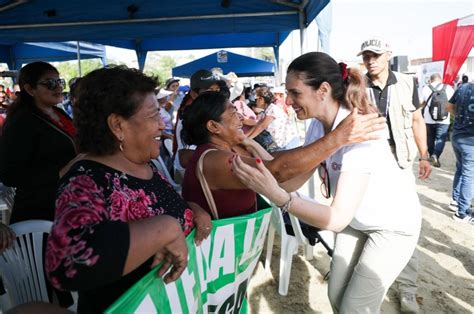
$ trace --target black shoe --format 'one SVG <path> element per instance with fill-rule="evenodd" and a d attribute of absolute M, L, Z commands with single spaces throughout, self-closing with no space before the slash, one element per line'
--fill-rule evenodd
<path fill-rule="evenodd" d="M 439 161 L 437 156 L 436 155 L 432 155 L 430 158 L 431 164 L 435 167 L 440 168 L 441 166 L 440 162 Z"/>

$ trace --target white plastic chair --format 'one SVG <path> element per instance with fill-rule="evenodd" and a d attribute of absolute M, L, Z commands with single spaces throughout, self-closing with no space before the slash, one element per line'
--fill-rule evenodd
<path fill-rule="evenodd" d="M 270 272 L 270 268 L 275 232 L 276 231 L 280 234 L 281 244 L 279 276 L 279 294 L 283 296 L 287 296 L 292 264 L 293 255 L 297 253 L 300 245 L 304 246 L 306 260 L 311 260 L 313 257 L 313 246 L 310 245 L 306 237 L 303 234 L 298 219 L 290 214 L 290 218 L 294 229 L 295 236 L 288 234 L 286 230 L 285 225 L 281 211 L 278 207 L 266 199 L 266 200 L 272 207 L 271 221 L 268 230 L 267 247 L 265 263 L 265 269 Z"/>
<path fill-rule="evenodd" d="M 181 185 L 177 184 L 171 176 L 168 170 L 167 169 L 165 164 L 161 156 L 158 156 L 158 158 L 152 160 L 153 164 L 157 167 L 158 171 L 164 176 L 176 191 L 180 194 L 182 189 Z"/>
<path fill-rule="evenodd" d="M 43 240 L 45 235 L 50 233 L 52 222 L 41 220 L 30 220 L 19 222 L 9 226 L 15 233 L 17 237 L 12 247 L 3 252 L 0 258 L 0 273 L 4 283 L 7 292 L 10 298 L 10 302 L 12 307 L 22 304 L 35 301 L 49 302 L 44 273 L 43 262 Z M 3 310 L 8 310 L 4 307 Z"/>
<path fill-rule="evenodd" d="M 163 143 L 169 154 L 169 156 L 173 156 L 173 141 L 171 139 L 167 138 L 168 139 L 164 139 Z"/>
<path fill-rule="evenodd" d="M 11 187 L 8 187 L 5 192 L 5 195 L 3 201 L 5 202 L 0 203 L 1 222 L 6 225 L 8 225 L 10 220 L 11 212 L 13 207 L 15 192 L 15 188 Z"/>
<path fill-rule="evenodd" d="M 8 225 L 10 213 L 10 210 L 8 206 L 4 201 L 0 199 L 0 206 L 1 222 L 6 225 Z"/>

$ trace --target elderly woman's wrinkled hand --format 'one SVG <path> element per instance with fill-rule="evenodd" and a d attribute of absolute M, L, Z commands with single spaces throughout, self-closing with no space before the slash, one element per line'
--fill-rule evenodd
<path fill-rule="evenodd" d="M 212 230 L 212 220 L 210 214 L 203 209 L 202 207 L 197 204 L 192 202 L 187 202 L 193 211 L 193 215 L 194 223 L 196 229 L 195 236 L 195 243 L 199 247 L 203 240 L 207 238 L 210 234 Z"/>
<path fill-rule="evenodd" d="M 13 243 L 16 237 L 15 233 L 7 226 L 2 223 L 0 223 L 0 253 L 11 246 Z"/>
<path fill-rule="evenodd" d="M 254 141 L 254 140 L 249 138 L 245 138 L 242 142 L 241 144 L 251 155 L 251 156 L 255 158 L 260 157 L 258 151 L 255 146 L 255 144 L 259 144 Z"/>
<path fill-rule="evenodd" d="M 155 254 L 152 265 L 151 264 L 152 268 L 162 262 L 164 263 L 158 272 L 158 276 L 162 277 L 165 273 L 164 282 L 167 284 L 178 279 L 183 272 L 187 265 L 188 250 L 184 235 L 181 231 L 172 241 Z"/>

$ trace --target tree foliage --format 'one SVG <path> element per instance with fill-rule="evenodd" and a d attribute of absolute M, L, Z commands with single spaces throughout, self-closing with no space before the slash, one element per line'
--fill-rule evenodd
<path fill-rule="evenodd" d="M 71 79 L 79 76 L 78 64 L 77 60 L 74 61 L 56 62 L 52 64 L 57 68 L 61 78 L 64 78 L 68 83 Z M 94 70 L 102 67 L 102 62 L 98 59 L 88 59 L 86 60 L 81 60 L 81 71 L 82 77 Z M 67 86 L 65 90 L 69 90 L 69 86 Z"/>
<path fill-rule="evenodd" d="M 162 85 L 171 75 L 171 69 L 176 66 L 177 62 L 173 56 L 166 55 L 162 55 L 155 53 L 148 53 L 147 58 L 145 65 L 145 73 L 149 75 L 154 76 L 159 78 L 159 81 Z"/>

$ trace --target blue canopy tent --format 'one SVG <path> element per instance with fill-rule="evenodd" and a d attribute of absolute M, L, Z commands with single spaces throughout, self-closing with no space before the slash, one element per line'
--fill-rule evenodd
<path fill-rule="evenodd" d="M 143 69 L 146 57 L 148 51 L 163 51 L 176 50 L 199 49 L 224 48 L 247 47 L 273 47 L 276 56 L 278 56 L 278 48 L 281 44 L 288 36 L 290 32 L 274 33 L 250 33 L 242 34 L 236 33 L 205 35 L 183 36 L 166 37 L 162 37 L 158 39 L 144 40 L 138 43 L 131 42 L 120 40 L 115 40 L 101 41 L 104 45 L 114 46 L 128 49 L 132 49 L 136 51 L 140 69 Z"/>
<path fill-rule="evenodd" d="M 23 64 L 39 60 L 48 62 L 73 60 L 77 58 L 78 54 L 77 42 L 56 42 L 48 43 L 42 42 L 20 43 L 12 43 L 0 42 L 0 63 L 7 63 L 9 70 L 19 70 Z M 83 59 L 100 58 L 103 64 L 106 64 L 105 53 L 105 47 L 99 44 L 81 43 L 79 45 L 80 58 Z"/>
<path fill-rule="evenodd" d="M 223 73 L 234 72 L 239 77 L 262 76 L 274 76 L 275 68 L 273 63 L 237 54 L 223 50 L 217 52 L 193 61 L 173 68 L 172 71 L 172 75 L 178 77 L 189 77 L 198 70 L 203 69 L 222 68 Z"/>
<path fill-rule="evenodd" d="M 14 42 L 79 40 L 108 44 L 124 48 L 134 48 L 142 68 L 148 50 L 170 50 L 221 47 L 244 47 L 257 46 L 255 38 L 259 36 L 266 45 L 276 49 L 293 29 L 304 30 L 317 15 L 327 4 L 330 0 L 242 0 L 236 1 L 224 0 L 220 1 L 190 0 L 177 1 L 165 0 L 159 2 L 147 0 L 135 0 L 133 4 L 110 0 L 57 1 L 53 0 L 33 1 L 25 0 L 16 4 L 14 0 L 0 2 L 0 38 Z M 195 36 L 202 36 L 198 42 L 189 39 Z M 237 37 L 227 40 L 222 40 L 232 34 Z"/>

